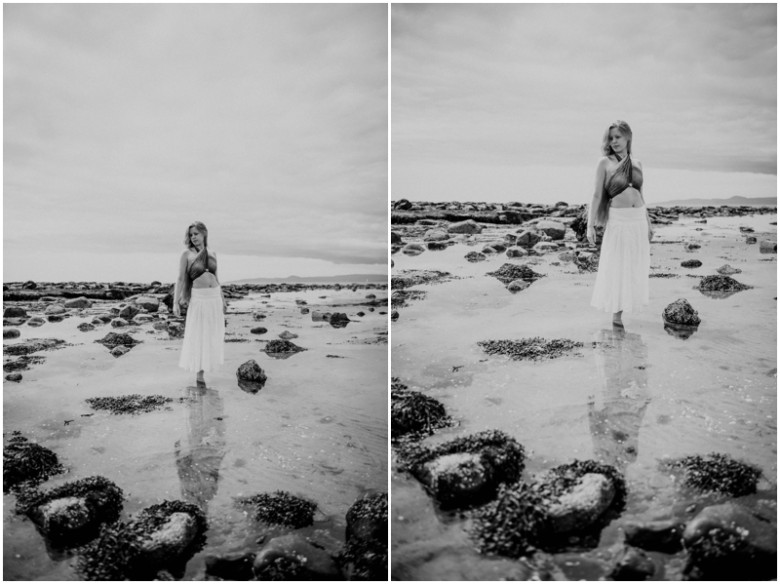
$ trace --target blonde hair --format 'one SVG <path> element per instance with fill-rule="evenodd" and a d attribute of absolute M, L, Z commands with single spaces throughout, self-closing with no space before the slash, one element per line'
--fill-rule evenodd
<path fill-rule="evenodd" d="M 607 129 L 604 134 L 602 142 L 602 153 L 606 156 L 612 155 L 614 153 L 610 144 L 610 133 L 612 129 L 617 129 L 623 136 L 627 138 L 627 150 L 628 154 L 631 154 L 632 137 L 633 137 L 632 131 L 628 123 L 622 120 L 615 120 Z"/>
<path fill-rule="evenodd" d="M 195 251 L 194 247 L 191 240 L 190 233 L 191 228 L 195 227 L 198 232 L 204 236 L 204 250 L 207 246 L 208 234 L 208 230 L 205 225 L 205 224 L 199 221 L 195 221 L 188 226 L 186 231 L 184 241 L 185 246 L 191 250 Z"/>

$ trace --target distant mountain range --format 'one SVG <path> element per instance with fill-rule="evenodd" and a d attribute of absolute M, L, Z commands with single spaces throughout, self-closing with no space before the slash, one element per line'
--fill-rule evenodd
<path fill-rule="evenodd" d="M 378 274 L 350 274 L 346 275 L 311 277 L 301 277 L 293 275 L 282 278 L 262 278 L 246 279 L 228 282 L 232 284 L 287 284 L 305 283 L 320 284 L 354 284 L 377 283 L 387 283 L 388 279 L 386 275 Z"/>
<path fill-rule="evenodd" d="M 773 207 L 777 206 L 777 197 L 749 197 L 735 196 L 727 199 L 690 199 L 666 201 L 648 205 L 650 207 L 692 206 L 690 207 L 699 206 L 753 206 L 762 207 L 766 206 Z"/>

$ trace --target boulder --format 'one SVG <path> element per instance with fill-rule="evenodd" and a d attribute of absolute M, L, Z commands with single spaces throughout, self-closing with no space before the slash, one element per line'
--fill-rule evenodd
<path fill-rule="evenodd" d="M 307 527 L 313 524 L 314 514 L 317 508 L 316 503 L 291 494 L 284 491 L 276 491 L 272 493 L 265 493 L 236 499 L 236 504 L 241 507 L 249 508 L 251 516 L 256 520 L 271 525 L 277 525 L 290 527 L 296 529 Z"/>
<path fill-rule="evenodd" d="M 261 367 L 253 360 L 249 360 L 242 364 L 238 369 L 236 373 L 238 384 L 241 389 L 250 393 L 255 393 L 262 389 L 267 380 L 267 376 Z"/>
<path fill-rule="evenodd" d="M 683 485 L 705 493 L 710 492 L 721 493 L 735 497 L 756 493 L 758 480 L 762 473 L 760 468 L 751 464 L 736 460 L 725 454 L 719 453 L 712 453 L 705 456 L 693 455 L 671 460 L 664 461 L 663 466 L 673 471 L 681 472 Z"/>
<path fill-rule="evenodd" d="M 543 242 L 538 243 L 532 248 L 535 253 L 541 255 L 545 254 L 545 253 L 557 251 L 559 249 L 558 245 L 552 242 Z"/>
<path fill-rule="evenodd" d="M 724 275 L 731 275 L 738 274 L 742 272 L 742 270 L 731 266 L 729 264 L 725 264 L 716 270 L 719 274 Z"/>
<path fill-rule="evenodd" d="M 160 302 L 157 298 L 149 296 L 141 296 L 136 298 L 134 302 L 138 306 L 149 312 L 157 312 L 160 307 Z"/>
<path fill-rule="evenodd" d="M 427 243 L 427 249 L 431 251 L 440 251 L 445 249 L 449 246 L 450 242 L 444 241 L 431 241 Z"/>
<path fill-rule="evenodd" d="M 617 581 L 636 581 L 652 579 L 656 572 L 656 567 L 651 557 L 642 550 L 628 546 L 624 546 L 620 551 L 614 561 L 614 565 L 609 577 Z"/>
<path fill-rule="evenodd" d="M 18 373 L 10 373 L 5 376 L 5 380 L 13 382 L 17 382 L 17 383 L 21 381 L 23 377 L 22 374 Z"/>
<path fill-rule="evenodd" d="M 520 230 L 514 242 L 513 241 L 514 245 L 521 246 L 525 248 L 531 248 L 539 242 L 541 241 L 541 236 L 538 232 L 531 230 Z"/>
<path fill-rule="evenodd" d="M 706 507 L 687 524 L 683 534 L 683 542 L 689 553 L 689 563 L 687 568 L 689 572 L 698 572 L 699 579 L 728 580 L 762 580 L 775 579 L 777 572 L 777 528 L 776 521 L 763 517 L 734 501 L 722 504 Z"/>
<path fill-rule="evenodd" d="M 553 240 L 563 240 L 566 230 L 566 226 L 560 222 L 548 220 L 541 220 L 536 225 L 536 229 L 543 232 Z"/>
<path fill-rule="evenodd" d="M 450 239 L 449 233 L 443 229 L 435 228 L 437 229 L 432 229 L 426 232 L 423 237 L 423 241 L 428 242 L 438 242 L 445 241 Z"/>
<path fill-rule="evenodd" d="M 116 358 L 120 357 L 124 355 L 130 351 L 132 347 L 121 345 L 114 347 L 110 352 L 111 355 Z"/>
<path fill-rule="evenodd" d="M 61 322 L 63 321 L 66 315 L 52 314 L 54 315 L 48 315 L 47 317 L 47 321 L 52 323 Z"/>
<path fill-rule="evenodd" d="M 7 327 L 3 327 L 3 339 L 18 338 L 21 334 L 19 329 Z"/>
<path fill-rule="evenodd" d="M 672 326 L 677 326 L 696 327 L 700 324 L 701 320 L 697 313 L 686 299 L 682 298 L 670 304 L 666 307 L 662 313 L 662 317 L 665 323 Z"/>
<path fill-rule="evenodd" d="M 106 336 L 101 339 L 96 340 L 95 342 L 102 344 L 108 348 L 114 349 L 114 347 L 122 345 L 131 347 L 141 342 L 133 338 L 128 333 L 121 333 L 109 332 Z"/>
<path fill-rule="evenodd" d="M 184 322 L 178 321 L 169 321 L 167 324 L 167 331 L 170 338 L 183 338 L 185 329 Z"/>
<path fill-rule="evenodd" d="M 777 253 L 777 242 L 769 240 L 762 240 L 759 245 L 759 249 L 760 253 Z"/>
<path fill-rule="evenodd" d="M 260 580 L 343 580 L 344 578 L 335 562 L 326 551 L 309 543 L 301 534 L 289 534 L 273 538 L 255 556 L 252 569 L 255 579 Z"/>
<path fill-rule="evenodd" d="M 285 340 L 290 340 L 296 338 L 298 338 L 298 335 L 287 330 L 286 330 L 281 333 L 279 333 L 278 337 Z"/>
<path fill-rule="evenodd" d="M 145 324 L 154 320 L 154 317 L 148 314 L 141 313 L 137 315 L 132 319 L 131 323 L 136 325 L 140 325 Z"/>
<path fill-rule="evenodd" d="M 122 318 L 114 318 L 110 323 L 112 327 L 117 328 L 122 328 L 128 326 L 128 321 L 127 321 Z"/>
<path fill-rule="evenodd" d="M 598 520 L 610 507 L 615 497 L 615 490 L 612 481 L 602 474 L 594 473 L 587 473 L 580 477 L 579 481 L 571 487 L 569 491 L 561 495 L 556 502 L 548 508 L 550 529 L 557 534 L 581 531 L 588 528 Z"/>
<path fill-rule="evenodd" d="M 9 306 L 4 309 L 3 316 L 5 318 L 24 318 L 29 317 L 25 309 L 19 306 Z"/>
<path fill-rule="evenodd" d="M 690 259 L 692 260 L 686 260 L 681 262 L 681 266 L 683 267 L 690 268 L 697 268 L 702 266 L 702 262 L 700 260 L 694 259 Z"/>
<path fill-rule="evenodd" d="M 77 327 L 78 330 L 82 332 L 87 332 L 95 329 L 95 325 L 90 323 L 85 322 L 81 322 Z"/>
<path fill-rule="evenodd" d="M 685 526 L 674 520 L 663 520 L 639 523 L 628 523 L 623 526 L 625 541 L 628 545 L 646 550 L 670 554 L 674 554 L 682 549 L 682 534 Z"/>
<path fill-rule="evenodd" d="M 121 319 L 130 320 L 136 316 L 140 312 L 139 308 L 131 304 L 128 304 L 121 308 L 118 315 Z"/>
<path fill-rule="evenodd" d="M 3 450 L 3 491 L 7 492 L 23 485 L 37 484 L 46 480 L 51 476 L 61 473 L 65 470 L 59 462 L 57 455 L 49 449 L 28 440 L 18 432 L 14 432 Z"/>
<path fill-rule="evenodd" d="M 483 228 L 482 226 L 472 219 L 471 219 L 450 224 L 447 229 L 448 233 L 465 234 L 477 234 L 482 232 Z"/>
<path fill-rule="evenodd" d="M 576 253 L 573 251 L 566 251 L 558 254 L 558 259 L 563 262 L 574 262 L 577 257 Z"/>
<path fill-rule="evenodd" d="M 402 244 L 403 242 L 401 235 L 394 231 L 391 231 L 391 244 Z"/>
<path fill-rule="evenodd" d="M 346 543 L 339 557 L 339 562 L 344 568 L 348 580 L 367 580 L 384 581 L 388 580 L 387 567 L 388 545 L 387 537 L 388 519 L 388 506 L 387 493 L 379 493 L 364 496 L 352 505 L 346 515 Z"/>
<path fill-rule="evenodd" d="M 506 253 L 507 257 L 511 258 L 516 257 L 524 257 L 530 254 L 524 247 L 514 246 L 507 248 Z"/>
<path fill-rule="evenodd" d="M 254 327 L 250 329 L 250 333 L 255 334 L 264 334 L 268 332 L 268 329 L 264 327 Z"/>
<path fill-rule="evenodd" d="M 719 275 L 710 275 L 702 278 L 698 286 L 698 289 L 703 292 L 728 293 L 732 293 L 752 288 L 751 286 L 745 285 L 730 277 L 731 276 Z"/>
<path fill-rule="evenodd" d="M 518 279 L 513 281 L 506 285 L 507 290 L 513 293 L 516 293 L 526 289 L 531 285 L 531 282 L 526 281 L 521 279 Z"/>
<path fill-rule="evenodd" d="M 753 245 L 757 243 L 758 242 L 757 237 L 753 236 L 746 236 L 745 239 L 745 243 L 749 245 Z"/>
<path fill-rule="evenodd" d="M 484 253 L 473 251 L 466 254 L 465 259 L 470 262 L 475 263 L 475 262 L 484 261 L 487 259 Z"/>
<path fill-rule="evenodd" d="M 418 255 L 424 252 L 425 248 L 421 244 L 415 243 L 410 243 L 402 248 L 402 252 L 408 255 Z"/>
<path fill-rule="evenodd" d="M 43 313 L 46 315 L 59 315 L 67 313 L 67 309 L 63 306 L 59 304 L 52 304 L 47 306 Z"/>
<path fill-rule="evenodd" d="M 90 308 L 93 302 L 85 297 L 80 297 L 78 298 L 69 299 L 64 302 L 64 308 L 72 308 L 81 309 Z"/>
<path fill-rule="evenodd" d="M 340 313 L 336 312 L 331 315 L 329 321 L 332 326 L 339 328 L 343 328 L 347 323 L 351 322 L 349 318 L 346 313 Z"/>

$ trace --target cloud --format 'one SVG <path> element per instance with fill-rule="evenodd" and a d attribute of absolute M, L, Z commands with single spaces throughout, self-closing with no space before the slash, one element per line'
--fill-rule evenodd
<path fill-rule="evenodd" d="M 222 252 L 240 254 L 251 248 L 264 254 L 260 241 L 337 241 L 336 224 L 351 234 L 335 246 L 292 245 L 287 248 L 327 259 L 361 258 L 386 237 L 387 160 L 387 44 L 386 7 L 379 5 L 119 5 L 10 5 L 5 8 L 4 111 L 4 226 L 6 235 L 45 233 L 75 250 L 96 247 L 107 251 L 151 251 L 179 240 L 187 224 L 198 217 L 221 236 Z"/>

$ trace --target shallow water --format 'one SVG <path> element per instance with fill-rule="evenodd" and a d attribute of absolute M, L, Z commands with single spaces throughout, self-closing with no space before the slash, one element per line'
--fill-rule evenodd
<path fill-rule="evenodd" d="M 748 245 L 738 226 L 754 227 L 756 237 L 776 239 L 776 214 L 712 219 L 703 225 L 684 217 L 670 226 L 657 226 L 651 251 L 651 272 L 671 272 L 680 277 L 650 279 L 650 304 L 640 314 L 624 314 L 625 334 L 611 330 L 611 316 L 589 307 L 595 274 L 579 273 L 572 263 L 560 261 L 557 252 L 537 258 L 508 259 L 502 252 L 476 264 L 465 261 L 464 256 L 518 228 L 492 227 L 443 251 L 427 251 L 416 257 L 395 253 L 393 275 L 417 268 L 451 272 L 453 280 L 414 287 L 427 293 L 424 299 L 410 301 L 392 325 L 392 374 L 411 388 L 440 400 L 459 425 L 427 439 L 432 444 L 488 429 L 502 429 L 524 445 L 528 456 L 524 476 L 577 459 L 595 458 L 622 468 L 628 482 L 629 500 L 622 518 L 604 530 L 598 552 L 619 540 L 618 522 L 628 519 L 647 520 L 668 518 L 680 495 L 671 478 L 659 469 L 659 459 L 719 451 L 759 466 L 765 475 L 759 486 L 762 497 L 776 500 L 777 453 L 776 446 L 776 294 L 776 254 L 761 254 L 757 245 Z M 463 521 L 455 515 L 439 513 L 415 479 L 394 469 L 391 477 L 393 577 L 404 579 L 494 579 L 516 577 L 519 563 L 480 557 L 467 537 Z M 482 352 L 478 341 L 538 337 L 580 340 L 585 346 L 562 358 L 538 362 L 514 361 Z M 712 274 L 726 262 L 743 271 L 734 278 L 755 288 L 724 298 L 708 298 L 693 288 L 700 276 Z M 687 340 L 666 333 L 661 316 L 664 307 L 679 298 L 688 299 L 703 321 Z M 484 275 L 506 263 L 527 264 L 545 276 L 514 296 L 495 277 Z M 558 561 L 564 574 L 573 579 L 589 577 L 579 558 Z M 678 577 L 683 562 L 673 559 L 665 577 Z M 702 268 L 680 268 L 681 260 L 701 259 Z M 685 251 L 688 241 L 702 244 L 698 251 Z"/>
<path fill-rule="evenodd" d="M 97 304 L 83 315 L 37 328 L 21 325 L 21 340 L 53 336 L 74 345 L 41 353 L 47 361 L 24 372 L 21 383 L 4 382 L 4 433 L 19 430 L 27 437 L 54 451 L 69 471 L 44 483 L 44 489 L 98 473 L 114 481 L 127 495 L 123 517 L 164 499 L 182 499 L 206 509 L 209 523 L 207 546 L 188 563 L 185 579 L 203 579 L 205 555 L 259 549 L 255 541 L 262 532 L 233 502 L 236 497 L 283 489 L 316 502 L 319 508 L 314 526 L 304 531 L 333 553 L 343 544 L 346 511 L 363 493 L 387 491 L 387 307 L 358 306 L 370 292 L 386 299 L 387 290 L 343 289 L 253 295 L 229 302 L 227 338 L 247 341 L 226 343 L 225 364 L 216 373 L 206 374 L 207 389 L 196 388 L 193 375 L 177 367 L 181 339 L 169 339 L 167 332 L 153 331 L 150 324 L 121 330 L 144 342 L 117 359 L 104 346 L 93 342 L 112 330 L 110 324 L 82 334 L 76 327 L 100 311 Z M 13 514 L 15 496 L 4 494 L 4 579 L 75 579 L 74 558 L 47 551 L 45 542 L 28 519 Z M 168 409 L 133 416 L 91 410 L 84 400 L 89 397 L 133 394 L 158 394 L 175 399 Z M 265 387 L 254 395 L 241 390 L 235 381 L 238 366 L 253 358 L 269 376 Z M 285 329 L 299 336 L 291 341 L 308 350 L 277 360 L 260 351 L 265 345 L 255 339 L 273 339 Z M 346 312 L 353 321 L 339 330 L 303 314 L 296 300 L 304 300 L 311 310 Z M 259 337 L 248 332 L 257 325 L 269 330 Z M 256 322 L 251 313 L 260 311 L 268 317 Z"/>

